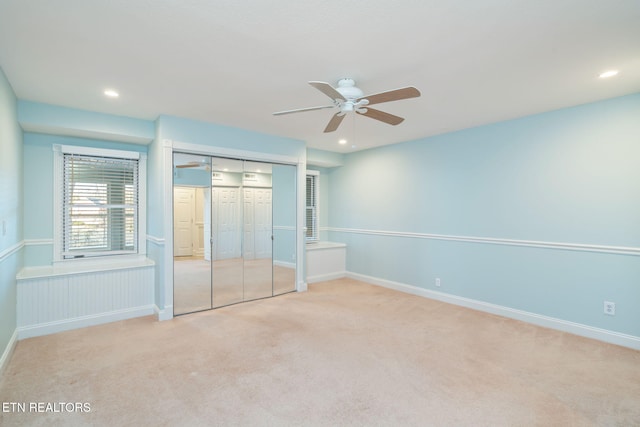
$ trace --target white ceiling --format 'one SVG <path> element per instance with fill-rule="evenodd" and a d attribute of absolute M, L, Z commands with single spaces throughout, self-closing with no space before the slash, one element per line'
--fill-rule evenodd
<path fill-rule="evenodd" d="M 0 64 L 19 98 L 89 110 L 148 119 L 165 113 L 307 141 L 309 147 L 344 152 L 394 143 L 640 91 L 640 0 L 257 0 L 0 0 Z M 333 112 L 324 110 L 274 117 L 271 112 L 327 104 L 328 98 L 307 84 L 310 79 L 335 83 L 342 77 L 352 77 L 366 94 L 413 85 L 423 93 L 419 98 L 377 105 L 379 109 L 407 118 L 400 126 L 390 126 L 365 117 L 346 117 L 337 133 L 322 134 Z M 598 79 L 599 73 L 612 68 L 621 70 L 618 76 L 608 80 Z M 107 99 L 102 93 L 108 87 L 120 91 L 119 99 Z M 345 147 L 337 144 L 341 137 L 350 141 Z"/>

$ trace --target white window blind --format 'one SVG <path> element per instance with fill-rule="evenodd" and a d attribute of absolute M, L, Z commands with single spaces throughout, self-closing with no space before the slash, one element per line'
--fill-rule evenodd
<path fill-rule="evenodd" d="M 63 230 L 63 259 L 73 258 L 134 253 L 138 252 L 138 179 L 138 160 L 73 154 L 64 154 L 63 162 L 63 202 L 62 206 Z"/>
<path fill-rule="evenodd" d="M 307 241 L 315 241 L 319 239 L 318 232 L 318 197 L 317 192 L 318 183 L 317 181 L 318 175 L 306 175 L 306 237 Z"/>

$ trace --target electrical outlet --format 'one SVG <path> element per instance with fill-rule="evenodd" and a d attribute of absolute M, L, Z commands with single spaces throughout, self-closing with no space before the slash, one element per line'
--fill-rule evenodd
<path fill-rule="evenodd" d="M 615 314 L 615 304 L 614 302 L 604 301 L 604 314 L 614 316 Z"/>
<path fill-rule="evenodd" d="M 435 285 L 436 287 L 440 287 L 441 285 L 441 283 L 440 278 L 436 278 L 435 281 Z"/>

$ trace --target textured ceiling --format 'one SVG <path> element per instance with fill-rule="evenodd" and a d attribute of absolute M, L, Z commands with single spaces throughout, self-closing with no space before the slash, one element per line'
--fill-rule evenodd
<path fill-rule="evenodd" d="M 19 98 L 89 110 L 148 119 L 167 114 L 212 122 L 306 141 L 310 147 L 345 152 L 404 141 L 640 91 L 640 0 L 587 1 L 583 0 L 439 0 L 305 0 L 180 0 L 0 0 L 0 63 Z M 420 98 L 377 105 L 379 109 L 407 118 L 401 125 L 391 126 L 363 117 L 346 117 L 338 131 L 327 135 L 322 132 L 333 112 L 324 110 L 274 117 L 271 112 L 326 104 L 329 99 L 306 83 L 311 79 L 335 83 L 342 77 L 352 77 L 366 94 L 411 85 L 423 92 Z M 617 78 L 599 79 L 598 74 L 612 67 L 621 70 Z M 109 86 L 122 94 L 118 99 L 108 99 L 101 93 Z M 350 142 L 343 147 L 336 142 L 343 137 Z"/>

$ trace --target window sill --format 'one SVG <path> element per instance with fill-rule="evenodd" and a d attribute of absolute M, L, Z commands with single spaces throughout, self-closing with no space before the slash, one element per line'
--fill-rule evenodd
<path fill-rule="evenodd" d="M 53 265 L 29 267 L 23 268 L 16 276 L 16 280 L 24 280 L 36 278 L 60 276 L 90 273 L 104 271 L 129 269 L 151 267 L 155 265 L 154 261 L 144 256 L 136 256 L 117 259 L 111 259 L 89 260 L 62 262 Z"/>

